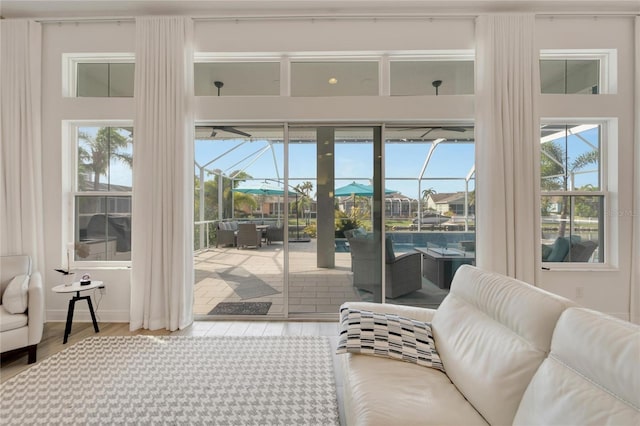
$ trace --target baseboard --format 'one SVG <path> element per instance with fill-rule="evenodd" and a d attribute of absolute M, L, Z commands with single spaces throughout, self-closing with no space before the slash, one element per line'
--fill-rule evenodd
<path fill-rule="evenodd" d="M 129 323 L 129 311 L 115 310 L 103 310 L 101 309 L 96 312 L 97 321 L 100 322 Z M 52 309 L 46 311 L 46 322 L 66 322 L 67 314 L 67 310 Z M 73 322 L 92 322 L 90 314 L 86 309 L 84 311 L 79 309 L 74 312 Z"/>

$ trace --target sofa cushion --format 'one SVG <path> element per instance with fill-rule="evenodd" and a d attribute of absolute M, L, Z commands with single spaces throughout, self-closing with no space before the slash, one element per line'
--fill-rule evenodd
<path fill-rule="evenodd" d="M 379 356 L 415 363 L 422 366 L 439 369 L 444 371 L 433 342 L 430 324 L 397 315 L 379 313 L 363 310 L 352 309 L 343 305 L 340 310 L 340 326 L 339 339 L 336 354 L 343 354 L 348 352 Z"/>
<path fill-rule="evenodd" d="M 17 314 L 24 313 L 28 307 L 28 293 L 29 275 L 18 275 L 12 279 L 2 295 L 2 305 L 7 312 L 11 314 Z"/>
<path fill-rule="evenodd" d="M 463 265 L 456 272 L 449 293 L 436 312 L 432 321 L 432 327 L 435 345 L 448 376 L 460 391 L 490 424 L 511 424 L 523 394 L 529 382 L 549 351 L 554 327 L 562 312 L 575 303 L 520 281 L 499 274 L 487 272 L 468 265 Z"/>
<path fill-rule="evenodd" d="M 31 274 L 31 260 L 29 256 L 25 255 L 12 255 L 8 256 L 0 256 L 0 295 L 4 293 L 4 291 L 10 282 L 15 276 L 22 275 L 27 275 Z"/>
<path fill-rule="evenodd" d="M 347 425 L 461 425 L 470 426 L 488 424 L 482 417 L 454 386 L 444 372 L 431 368 L 424 368 L 418 365 L 406 362 L 399 362 L 379 357 L 354 354 L 343 355 L 344 387 L 344 401 Z"/>
<path fill-rule="evenodd" d="M 614 318 L 601 313 L 582 308 L 570 308 L 563 313 L 554 331 L 550 354 L 535 374 L 524 395 L 514 419 L 515 425 L 563 425 L 570 424 L 625 425 L 640 424 L 640 326 Z"/>
<path fill-rule="evenodd" d="M 0 332 L 8 331 L 20 328 L 26 326 L 28 323 L 28 317 L 25 313 L 17 314 L 13 314 L 9 312 L 2 306 L 0 306 Z"/>

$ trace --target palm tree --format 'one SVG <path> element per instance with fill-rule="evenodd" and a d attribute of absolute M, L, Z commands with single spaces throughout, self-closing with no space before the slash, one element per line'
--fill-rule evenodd
<path fill-rule="evenodd" d="M 438 193 L 437 192 L 434 188 L 427 188 L 422 191 L 422 197 L 425 201 L 426 202 L 429 197 L 434 195 Z"/>
<path fill-rule="evenodd" d="M 558 143 L 551 141 L 541 144 L 541 165 L 540 169 L 541 185 L 541 190 L 553 191 L 561 190 L 566 191 L 571 190 L 570 185 L 572 176 L 578 171 L 589 165 L 598 163 L 599 159 L 599 152 L 595 149 L 584 153 L 578 156 L 568 165 L 565 149 Z M 562 237 L 566 231 L 566 220 L 569 214 L 569 202 L 567 202 L 567 197 L 563 197 L 562 209 L 560 216 L 561 221 L 559 226 L 558 235 Z"/>
<path fill-rule="evenodd" d="M 310 206 L 311 202 L 310 194 L 313 189 L 313 184 L 309 181 L 305 181 L 301 184 L 299 184 L 294 187 L 294 190 L 300 194 L 296 208 L 299 211 L 305 212 L 305 208 Z M 306 220 L 307 226 L 309 223 L 309 217 L 307 217 Z"/>
<path fill-rule="evenodd" d="M 78 145 L 78 152 L 79 162 L 78 169 L 80 190 L 89 190 L 86 176 L 93 174 L 93 190 L 96 191 L 100 189 L 100 176 L 106 176 L 111 160 L 116 160 L 128 165 L 131 169 L 133 162 L 132 154 L 127 151 L 132 141 L 131 136 L 124 136 L 121 132 L 124 128 L 106 127 L 101 127 L 94 137 L 85 132 L 79 132 L 78 136 L 81 142 Z"/>

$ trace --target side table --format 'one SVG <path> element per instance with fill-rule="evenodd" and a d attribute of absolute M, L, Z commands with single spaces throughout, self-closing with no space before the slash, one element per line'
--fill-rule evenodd
<path fill-rule="evenodd" d="M 104 283 L 101 281 L 91 281 L 91 283 L 87 285 L 80 285 L 80 282 L 73 282 L 73 285 L 59 285 L 52 288 L 52 291 L 58 293 L 76 293 L 69 302 L 63 345 L 67 343 L 69 334 L 71 332 L 73 315 L 76 301 L 85 300 L 87 301 L 93 324 L 94 329 L 96 333 L 100 331 L 99 330 L 91 300 L 90 295 L 80 296 L 80 292 L 94 289 L 104 287 Z"/>

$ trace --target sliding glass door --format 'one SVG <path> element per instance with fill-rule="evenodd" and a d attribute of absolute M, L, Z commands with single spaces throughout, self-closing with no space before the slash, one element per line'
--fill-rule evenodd
<path fill-rule="evenodd" d="M 381 149 L 380 128 L 348 126 L 296 126 L 289 129 L 288 162 L 288 185 L 297 192 L 289 214 L 289 262 L 288 289 L 289 313 L 293 316 L 300 315 L 319 316 L 337 313 L 340 305 L 346 301 L 363 300 L 381 301 L 381 191 L 375 183 L 380 172 L 380 162 L 375 153 Z M 365 244 L 358 253 L 351 250 L 350 237 L 355 233 L 360 233 Z"/>

